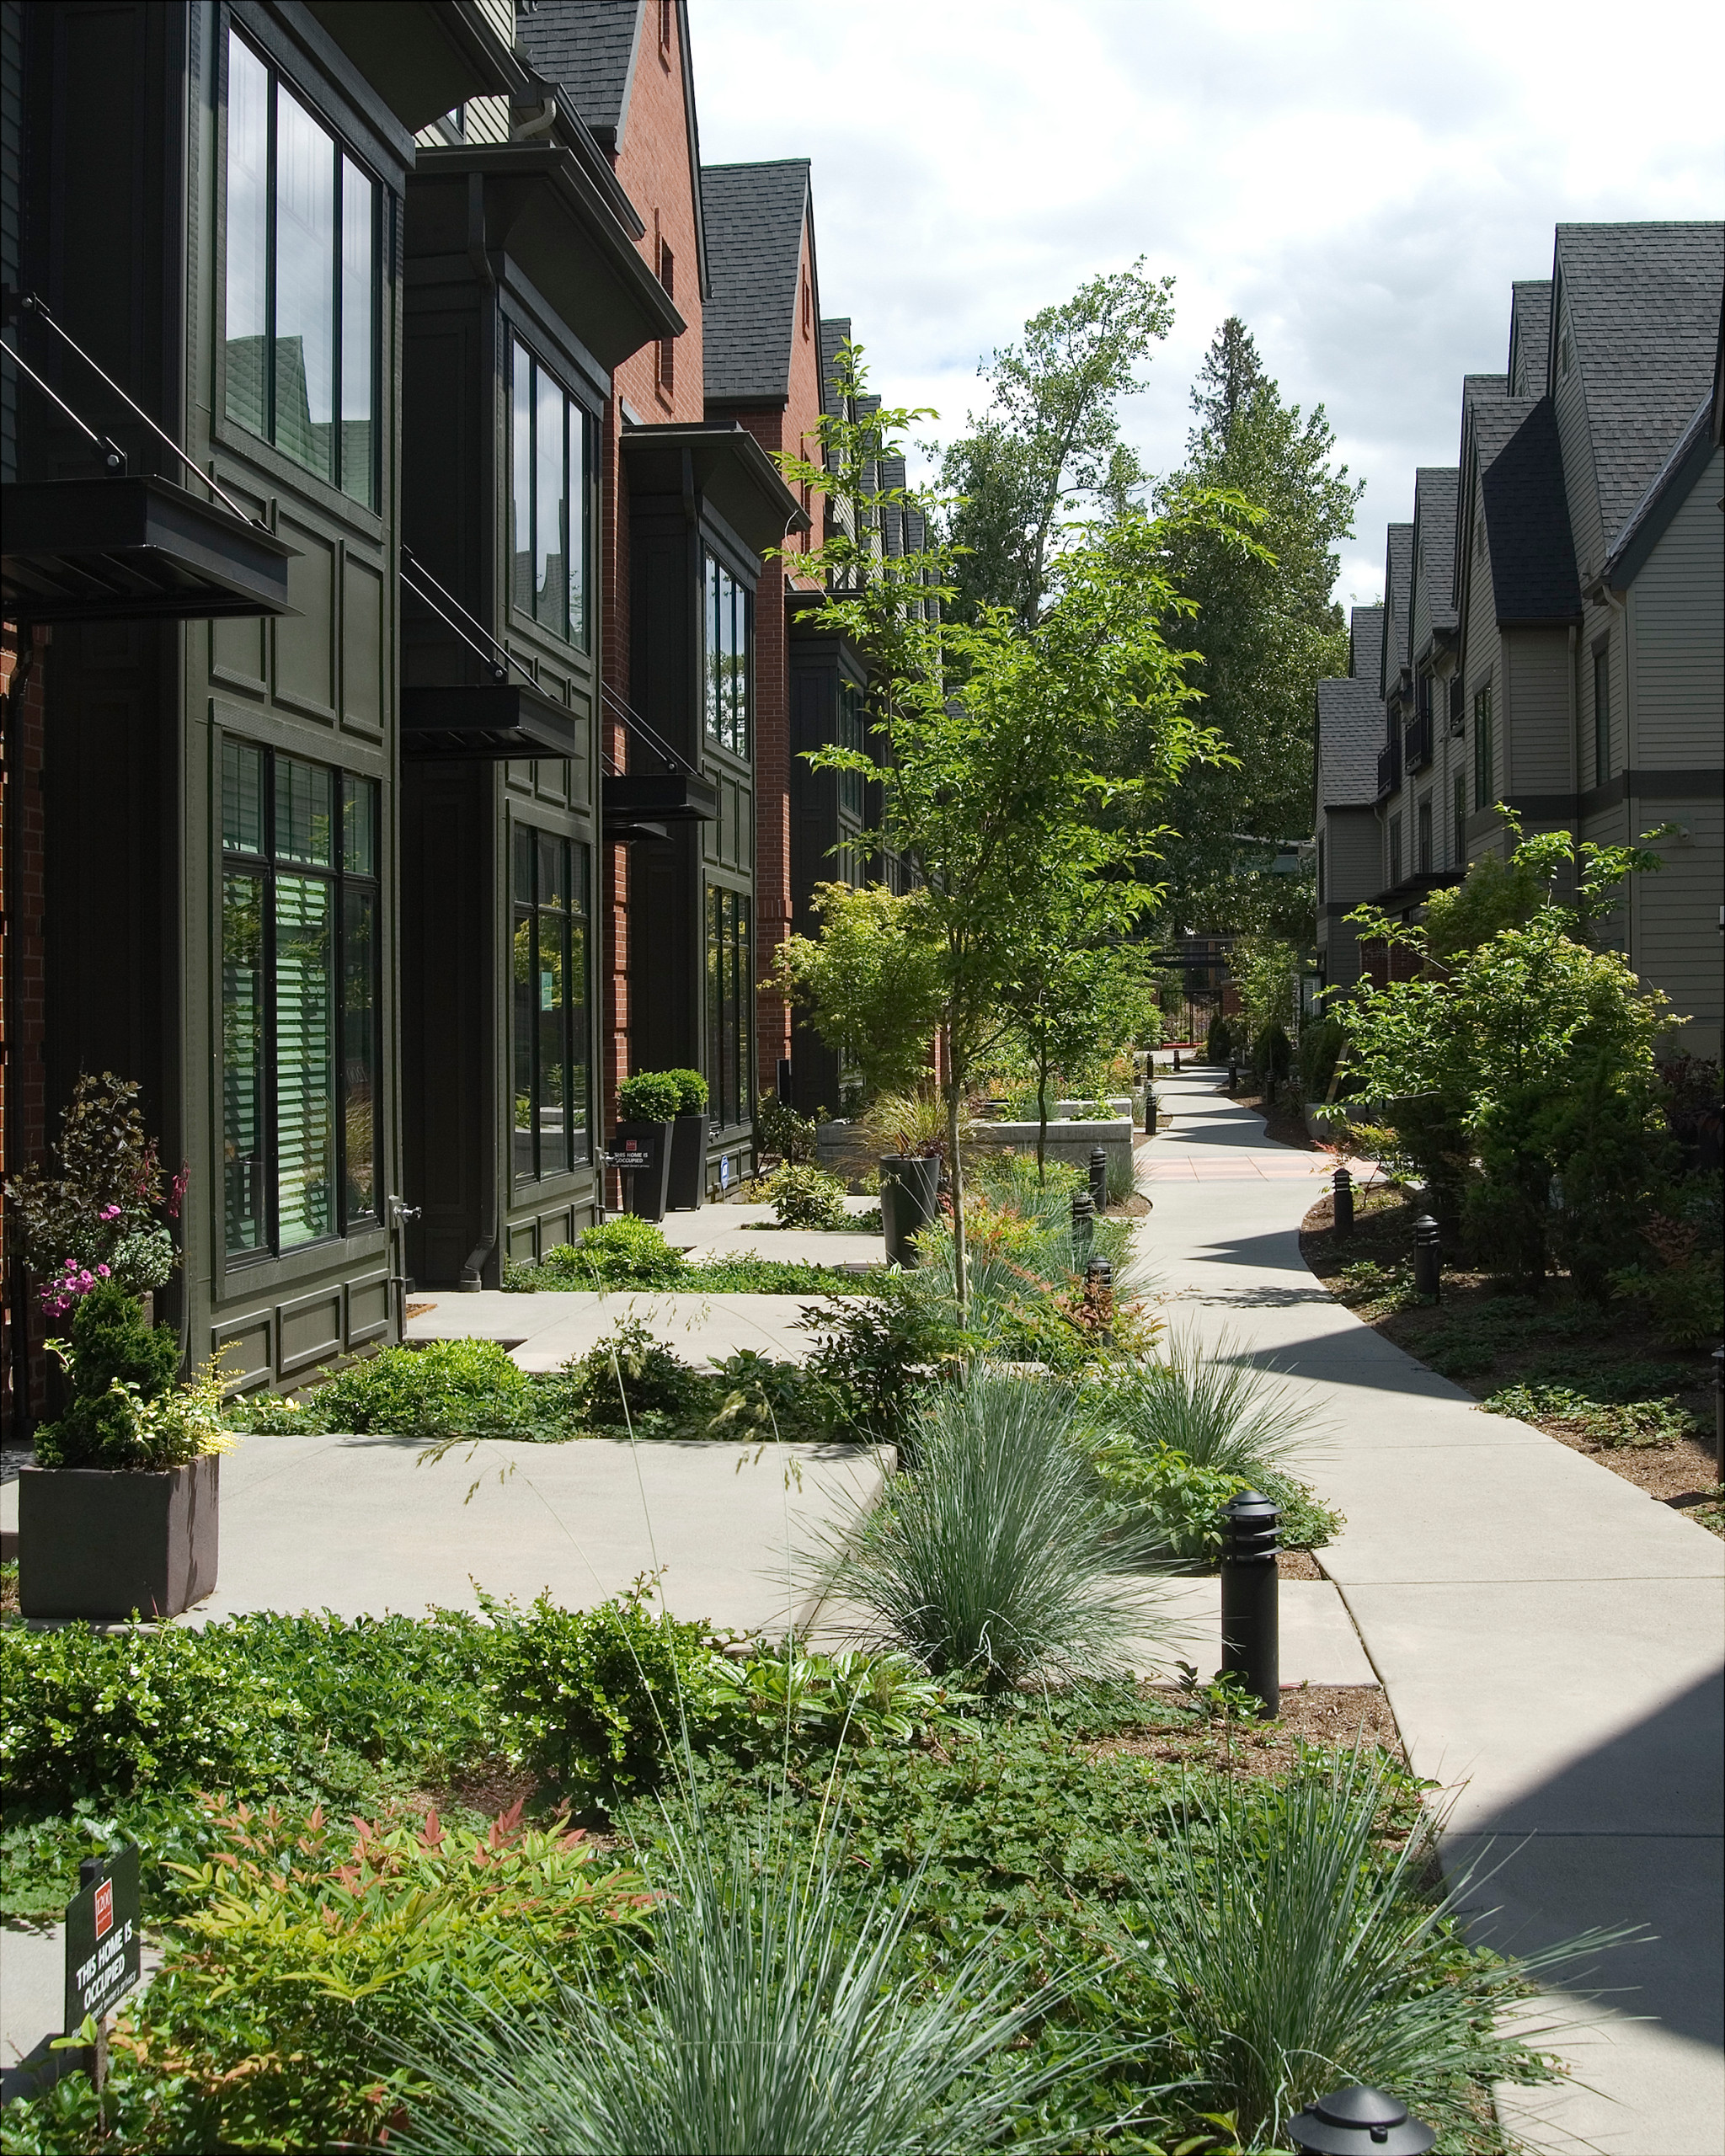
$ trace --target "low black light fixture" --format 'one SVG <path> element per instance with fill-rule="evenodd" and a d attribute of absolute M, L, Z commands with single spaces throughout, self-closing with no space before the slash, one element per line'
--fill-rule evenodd
<path fill-rule="evenodd" d="M 1440 1231 L 1437 1220 L 1429 1214 L 1422 1214 L 1413 1223 L 1413 1284 L 1417 1293 L 1435 1298 L 1440 1297 L 1441 1259 Z"/>
<path fill-rule="evenodd" d="M 1112 1315 L 1114 1288 L 1112 1264 L 1108 1260 L 1092 1257 L 1085 1267 L 1086 1302 L 1101 1312 L 1103 1319 L 1099 1334 L 1103 1346 L 1111 1346 L 1113 1342 Z"/>
<path fill-rule="evenodd" d="M 1333 1230 L 1338 1239 L 1351 1235 L 1354 1225 L 1354 1187 L 1350 1171 L 1345 1166 L 1338 1166 L 1333 1174 Z"/>
<path fill-rule="evenodd" d="M 1099 1144 L 1092 1148 L 1089 1157 L 1088 1171 L 1089 1189 L 1093 1208 L 1097 1214 L 1105 1212 L 1108 1200 L 1108 1158 L 1105 1148 Z"/>
<path fill-rule="evenodd" d="M 1314 2156 L 1423 2156 L 1437 2142 L 1434 2128 L 1411 2116 L 1407 2106 L 1386 2091 L 1351 2084 L 1322 2097 L 1288 2121 L 1286 2132 L 1295 2148 Z"/>
<path fill-rule="evenodd" d="M 1260 1719 L 1275 1719 L 1279 1710 L 1278 1566 L 1280 1513 L 1273 1499 L 1250 1490 L 1233 1497 L 1222 1511 L 1221 1601 L 1221 1673 L 1236 1678 L 1258 1699 Z"/>
<path fill-rule="evenodd" d="M 1144 1105 L 1144 1129 L 1146 1136 L 1152 1137 L 1156 1134 L 1157 1118 L 1157 1100 L 1150 1079 L 1146 1077 Z"/>
<path fill-rule="evenodd" d="M 1236 1057 L 1230 1056 L 1226 1091 L 1231 1097 L 1238 1094 L 1238 1065 Z"/>
<path fill-rule="evenodd" d="M 1087 1261 L 1093 1241 L 1094 1225 L 1094 1205 L 1087 1190 L 1075 1191 L 1071 1200 L 1071 1242 L 1075 1269 L 1079 1269 Z"/>
<path fill-rule="evenodd" d="M 1715 1450 L 1716 1479 L 1725 1483 L 1725 1346 L 1712 1350 L 1715 1394 Z"/>
<path fill-rule="evenodd" d="M 1180 1051 L 1177 1046 L 1172 1051 L 1172 1071 L 1176 1075 L 1181 1072 Z"/>

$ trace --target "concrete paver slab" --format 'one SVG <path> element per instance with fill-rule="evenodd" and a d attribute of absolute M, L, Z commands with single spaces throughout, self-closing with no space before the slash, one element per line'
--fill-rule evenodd
<path fill-rule="evenodd" d="M 473 1337 L 507 1342 L 518 1366 L 531 1371 L 553 1371 L 610 1335 L 624 1319 L 635 1318 L 692 1365 L 706 1367 L 744 1348 L 793 1363 L 804 1360 L 817 1343 L 801 1322 L 822 1299 L 797 1295 L 704 1294 L 694 1292 L 563 1292 L 525 1294 L 486 1292 L 416 1298 L 432 1305 L 408 1321 L 407 1337 L 411 1341 Z"/>

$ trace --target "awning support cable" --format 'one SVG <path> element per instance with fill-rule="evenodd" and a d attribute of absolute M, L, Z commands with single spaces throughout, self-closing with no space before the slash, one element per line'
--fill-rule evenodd
<path fill-rule="evenodd" d="M 94 446 L 111 473 L 123 477 L 126 464 L 125 454 L 112 441 L 99 436 L 23 359 L 14 348 L 0 339 L 0 349 L 45 396 L 51 399 Z"/>
<path fill-rule="evenodd" d="M 55 320 L 45 302 L 34 291 L 23 294 L 18 302 L 21 312 L 30 313 L 55 333 L 202 483 L 243 522 L 268 531 L 262 518 L 248 515 L 173 439 Z M 26 366 L 33 380 L 40 380 Z"/>
<path fill-rule="evenodd" d="M 601 691 L 604 700 L 611 705 L 628 730 L 638 735 L 644 743 L 668 761 L 679 765 L 691 776 L 700 776 L 699 770 L 660 734 L 607 684 L 601 682 Z"/>

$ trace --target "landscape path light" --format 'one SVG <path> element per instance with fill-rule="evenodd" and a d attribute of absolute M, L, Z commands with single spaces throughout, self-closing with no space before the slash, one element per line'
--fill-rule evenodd
<path fill-rule="evenodd" d="M 1094 1223 L 1094 1207 L 1087 1189 L 1074 1192 L 1071 1201 L 1071 1244 L 1075 1270 L 1081 1269 L 1087 1261 L 1093 1241 Z"/>
<path fill-rule="evenodd" d="M 1279 1710 L 1278 1574 L 1279 1509 L 1271 1498 L 1249 1489 L 1234 1497 L 1222 1511 L 1221 1603 L 1221 1675 L 1236 1677 L 1258 1699 L 1260 1719 L 1275 1719 Z"/>
<path fill-rule="evenodd" d="M 1094 1209 L 1098 1214 L 1105 1212 L 1108 1200 L 1108 1155 L 1103 1146 L 1098 1145 L 1092 1147 L 1089 1156 L 1089 1190 Z"/>
<path fill-rule="evenodd" d="M 1333 1174 L 1333 1230 L 1338 1239 L 1351 1235 L 1354 1225 L 1354 1182 L 1346 1165 L 1338 1166 Z"/>
<path fill-rule="evenodd" d="M 1286 2132 L 1295 2148 L 1319 2156 L 1422 2156 L 1434 2147 L 1438 2136 L 1432 2127 L 1411 2116 L 1407 2106 L 1388 2093 L 1365 2086 L 1350 2084 L 1322 2097 L 1288 2121 Z"/>
<path fill-rule="evenodd" d="M 1413 1283 L 1416 1293 L 1436 1298 L 1441 1294 L 1441 1257 L 1440 1233 L 1438 1222 L 1430 1214 L 1423 1214 L 1413 1223 Z"/>
<path fill-rule="evenodd" d="M 1112 1263 L 1108 1260 L 1092 1257 L 1085 1268 L 1086 1300 L 1101 1311 L 1103 1321 L 1099 1333 L 1103 1346 L 1112 1346 L 1114 1337 L 1112 1324 L 1114 1286 Z"/>
<path fill-rule="evenodd" d="M 1228 1065 L 1227 1091 L 1231 1097 L 1236 1095 L 1238 1089 L 1238 1063 L 1236 1058 L 1231 1055 Z"/>

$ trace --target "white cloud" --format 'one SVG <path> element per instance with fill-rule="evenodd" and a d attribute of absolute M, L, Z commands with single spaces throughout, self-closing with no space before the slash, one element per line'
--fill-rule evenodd
<path fill-rule="evenodd" d="M 1326 404 L 1350 467 L 1369 482 L 1355 542 L 1344 553 L 1338 595 L 1376 596 L 1386 522 L 1410 514 L 1413 467 L 1455 457 L 1461 375 L 1503 366 L 1511 279 L 1548 275 L 1557 221 L 1717 216 L 1725 205 L 1725 10 L 1680 0 L 1645 0 L 1637 7 L 1459 0 L 1427 8 L 1236 0 L 1228 7 L 1118 0 L 691 0 L 703 156 L 710 162 L 812 156 L 823 310 L 852 316 L 880 389 L 891 401 L 937 406 L 949 435 L 977 397 L 977 360 L 1085 277 L 1145 255 L 1151 272 L 1176 275 L 1177 323 L 1128 416 L 1135 441 L 1156 469 L 1178 461 L 1189 422 L 1188 388 L 1218 321 L 1242 313 L 1290 398 Z"/>

